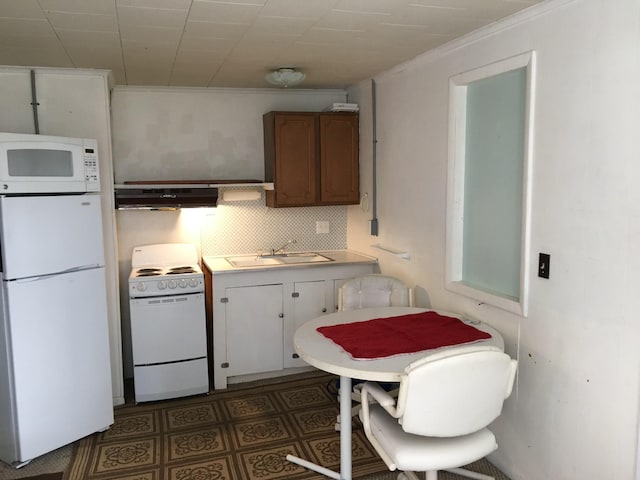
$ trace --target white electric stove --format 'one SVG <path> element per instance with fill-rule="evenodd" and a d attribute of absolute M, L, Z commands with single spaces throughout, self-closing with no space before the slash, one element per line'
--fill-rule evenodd
<path fill-rule="evenodd" d="M 189 244 L 170 243 L 135 247 L 132 256 L 132 269 L 129 280 L 130 314 L 132 349 L 133 356 L 135 401 L 140 402 L 160 400 L 204 393 L 209 391 L 207 360 L 207 350 L 204 293 L 204 276 L 198 264 L 198 256 L 195 247 Z"/>

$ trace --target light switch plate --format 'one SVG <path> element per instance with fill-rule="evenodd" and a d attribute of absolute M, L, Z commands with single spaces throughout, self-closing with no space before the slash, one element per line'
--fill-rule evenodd
<path fill-rule="evenodd" d="M 329 221 L 316 221 L 316 234 L 326 234 L 330 233 Z"/>

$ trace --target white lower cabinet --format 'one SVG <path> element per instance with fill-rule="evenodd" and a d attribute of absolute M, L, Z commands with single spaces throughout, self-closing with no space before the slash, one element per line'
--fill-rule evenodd
<path fill-rule="evenodd" d="M 307 366 L 306 362 L 299 358 L 294 349 L 293 342 L 293 336 L 297 328 L 307 321 L 320 316 L 327 312 L 327 302 L 326 287 L 327 281 L 323 280 L 317 280 L 315 281 L 297 282 L 293 283 L 293 291 L 289 292 L 291 299 L 290 317 L 286 323 L 286 330 L 283 337 L 289 340 L 284 345 L 284 356 L 283 360 L 285 368 Z"/>
<path fill-rule="evenodd" d="M 345 280 L 356 276 L 377 272 L 376 262 L 328 266 L 314 266 L 306 268 L 278 268 L 258 270 L 211 272 L 205 263 L 205 273 L 208 277 L 207 284 L 210 310 L 208 316 L 212 322 L 212 366 L 214 389 L 226 389 L 230 376 L 237 382 L 293 373 L 292 369 L 309 366 L 295 354 L 293 339 L 296 329 L 307 321 L 327 313 L 335 313 L 337 305 L 337 291 Z"/>
<path fill-rule="evenodd" d="M 227 376 L 250 374 L 283 369 L 282 353 L 283 345 L 283 285 L 278 283 L 273 285 L 261 285 L 225 288 L 225 297 L 226 336 L 227 352 L 225 366 Z"/>

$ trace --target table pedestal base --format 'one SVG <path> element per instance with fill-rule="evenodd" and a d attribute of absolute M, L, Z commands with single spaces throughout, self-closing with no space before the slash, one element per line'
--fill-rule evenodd
<path fill-rule="evenodd" d="M 352 445 L 351 396 L 352 382 L 350 377 L 340 376 L 340 415 L 341 419 L 346 419 L 341 421 L 340 436 L 340 473 L 331 470 L 316 464 L 292 455 L 287 455 L 286 459 L 291 462 L 319 473 L 335 480 L 352 480 L 352 457 L 351 453 Z"/>

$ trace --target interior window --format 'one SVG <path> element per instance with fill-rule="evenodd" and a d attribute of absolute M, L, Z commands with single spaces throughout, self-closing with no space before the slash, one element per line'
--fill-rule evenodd
<path fill-rule="evenodd" d="M 525 316 L 527 308 L 529 243 L 529 207 L 531 156 L 530 148 L 533 89 L 532 85 L 534 56 L 531 52 L 451 77 L 450 89 L 450 127 L 449 188 L 447 228 L 447 289 Z"/>

